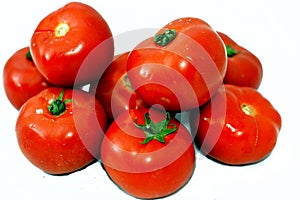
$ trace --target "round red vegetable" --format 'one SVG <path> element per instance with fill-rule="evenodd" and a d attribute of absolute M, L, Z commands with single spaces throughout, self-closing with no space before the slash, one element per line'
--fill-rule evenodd
<path fill-rule="evenodd" d="M 182 111 L 198 107 L 207 102 L 222 83 L 224 78 L 227 64 L 227 59 L 225 46 L 218 34 L 212 29 L 210 25 L 200 19 L 187 17 L 174 20 L 163 27 L 156 35 L 145 40 L 136 46 L 129 56 L 127 65 L 128 75 L 130 81 L 137 94 L 149 105 L 161 104 L 167 111 Z"/>
<path fill-rule="evenodd" d="M 220 162 L 231 165 L 242 165 L 255 163 L 260 161 L 267 157 L 272 151 L 275 146 L 279 132 L 281 128 L 281 116 L 268 100 L 259 93 L 256 89 L 249 87 L 243 87 L 232 85 L 225 85 L 223 89 L 219 89 L 218 91 L 208 104 L 201 108 L 200 112 L 200 116 L 191 114 L 191 124 L 195 137 L 195 142 L 204 154 Z M 213 118 L 211 114 L 212 110 L 211 103 L 226 108 L 226 115 L 215 115 Z"/>
<path fill-rule="evenodd" d="M 113 59 L 114 51 L 114 45 L 111 31 L 108 25 L 102 16 L 94 9 L 90 6 L 79 2 L 71 2 L 51 13 L 42 19 L 36 28 L 32 36 L 30 46 L 33 59 L 37 67 L 44 77 L 50 82 L 59 86 L 64 86 L 83 85 L 99 78 L 105 69 Z"/>
<path fill-rule="evenodd" d="M 4 67 L 3 72 L 3 83 L 6 95 L 11 104 L 18 110 L 19 110 L 24 103 L 31 97 L 35 95 L 44 89 L 50 87 L 51 85 L 40 73 L 37 69 L 34 63 L 33 63 L 31 55 L 29 51 L 29 47 L 24 47 L 24 48 L 17 50 L 7 61 Z"/>
<path fill-rule="evenodd" d="M 162 197 L 169 195 L 177 191 L 186 184 L 192 175 L 195 165 L 195 152 L 192 138 L 188 130 L 182 124 L 167 113 L 153 109 L 131 109 L 120 114 L 110 126 L 105 135 L 101 148 L 101 157 L 104 168 L 111 179 L 122 189 L 127 193 L 138 198 L 146 198 L 150 199 Z"/>
<path fill-rule="evenodd" d="M 65 89 L 57 87 L 52 87 L 44 90 L 35 96 L 29 99 L 23 106 L 20 111 L 16 124 L 16 133 L 19 146 L 21 150 L 28 160 L 37 167 L 50 174 L 60 174 L 71 173 L 84 167 L 99 157 L 100 146 L 107 124 L 106 116 L 101 104 L 96 98 L 88 93 L 81 90 Z"/>
<path fill-rule="evenodd" d="M 258 89 L 262 80 L 263 74 L 262 64 L 258 58 L 252 53 L 248 50 L 238 44 L 227 35 L 219 31 L 218 33 L 222 39 L 226 46 L 227 54 L 228 58 L 227 69 L 224 79 L 224 84 L 231 84 L 239 86 L 250 87 L 254 87 L 252 88 Z"/>
<path fill-rule="evenodd" d="M 147 106 L 144 102 L 135 92 L 132 87 L 127 75 L 127 59 L 130 52 L 126 52 L 116 56 L 113 61 L 104 72 L 96 86 L 96 91 L 94 91 L 96 96 L 102 104 L 105 110 L 110 121 L 113 121 L 118 115 L 126 110 L 131 109 L 135 109 L 142 108 Z"/>

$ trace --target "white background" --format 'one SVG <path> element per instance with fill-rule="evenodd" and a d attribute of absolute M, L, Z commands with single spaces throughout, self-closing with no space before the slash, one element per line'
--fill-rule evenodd
<path fill-rule="evenodd" d="M 299 125 L 299 103 L 298 99 L 299 73 L 299 21 L 300 16 L 297 1 L 287 0 L 283 1 L 255 0 L 247 1 L 233 0 L 219 1 L 215 0 L 151 1 L 130 0 L 126 1 L 117 0 L 103 1 L 99 0 L 95 1 L 84 1 L 95 8 L 107 21 L 114 35 L 143 28 L 160 28 L 170 21 L 180 17 L 192 16 L 200 18 L 207 22 L 216 30 L 224 32 L 241 45 L 253 52 L 262 61 L 264 72 L 264 77 L 259 91 L 268 98 L 281 114 L 283 123 L 276 147 L 270 157 L 258 164 L 241 167 L 233 167 L 221 165 L 199 155 L 197 157 L 197 165 L 193 177 L 185 187 L 175 194 L 165 199 L 196 199 L 210 200 L 299 199 L 299 145 L 300 140 Z M 9 103 L 4 93 L 1 74 L 0 107 L 0 156 L 1 160 L 0 169 L 0 199 L 21 199 L 28 200 L 45 199 L 84 199 L 88 197 L 92 199 L 135 199 L 119 189 L 108 178 L 98 162 L 83 170 L 66 176 L 54 176 L 46 174 L 35 167 L 26 160 L 19 150 L 16 140 L 14 128 L 18 113 Z M 1 31 L 0 44 L 0 67 L 3 67 L 6 61 L 16 50 L 29 45 L 30 38 L 39 21 L 45 16 L 68 2 L 63 0 L 35 1 L 21 1 L 11 0 L 6 2 L 0 8 Z"/>

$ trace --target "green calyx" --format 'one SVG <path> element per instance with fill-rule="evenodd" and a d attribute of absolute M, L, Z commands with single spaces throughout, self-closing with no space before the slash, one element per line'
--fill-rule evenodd
<path fill-rule="evenodd" d="M 26 58 L 30 61 L 33 61 L 32 56 L 29 50 L 28 50 L 26 54 Z"/>
<path fill-rule="evenodd" d="M 167 117 L 161 121 L 157 123 L 155 123 L 151 120 L 148 112 L 144 115 L 145 123 L 144 125 L 140 125 L 135 122 L 135 126 L 140 129 L 144 132 L 146 136 L 142 144 L 146 144 L 152 140 L 154 139 L 157 140 L 162 143 L 165 143 L 165 136 L 166 136 L 176 131 L 177 129 L 176 125 L 174 124 L 169 124 L 170 120 L 170 115 L 168 112 L 166 113 Z"/>
<path fill-rule="evenodd" d="M 49 112 L 53 115 L 58 116 L 63 114 L 66 110 L 66 103 L 71 102 L 71 99 L 67 99 L 64 101 L 62 100 L 64 95 L 64 91 L 63 89 L 58 98 L 59 99 L 54 99 L 53 101 L 48 107 Z"/>
<path fill-rule="evenodd" d="M 164 47 L 169 44 L 169 43 L 175 39 L 176 35 L 176 30 L 172 29 L 167 29 L 164 33 L 156 35 L 155 37 L 154 35 L 154 43 L 160 46 Z"/>
<path fill-rule="evenodd" d="M 233 48 L 229 45 L 226 45 L 226 47 L 227 57 L 231 57 L 235 56 L 238 52 L 239 51 Z"/>

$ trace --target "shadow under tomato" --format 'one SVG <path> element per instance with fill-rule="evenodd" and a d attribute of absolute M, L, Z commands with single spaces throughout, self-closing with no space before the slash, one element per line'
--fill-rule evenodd
<path fill-rule="evenodd" d="M 231 164 L 223 162 L 212 157 L 206 154 L 202 151 L 201 150 L 199 147 L 199 145 L 195 142 L 194 141 L 195 145 L 195 149 L 197 153 L 199 153 L 204 157 L 205 157 L 210 160 L 218 164 L 226 166 L 239 167 L 251 166 L 261 163 L 268 158 L 271 154 L 271 153 L 267 155 L 267 156 L 262 159 L 258 161 L 244 164 Z"/>
<path fill-rule="evenodd" d="M 193 176 L 196 168 L 197 166 L 196 160 L 195 159 L 195 164 L 194 168 L 190 177 L 186 182 L 185 184 L 184 184 L 174 192 L 165 196 L 162 196 L 154 199 L 162 199 L 163 199 L 167 197 L 169 197 L 179 192 L 189 183 Z M 117 184 L 114 181 L 109 175 L 105 169 L 105 168 L 102 162 L 99 161 L 100 164 L 102 168 L 105 172 L 107 176 L 118 189 L 122 191 L 126 194 L 134 198 L 138 198 L 128 193 L 122 188 Z M 145 199 L 152 199 L 154 198 L 142 198 Z M 196 152 L 196 149 L 195 150 Z"/>
<path fill-rule="evenodd" d="M 96 159 L 94 160 L 81 168 L 77 169 L 77 170 L 65 173 L 57 174 L 53 174 L 45 172 L 47 174 L 53 176 L 59 176 L 57 177 L 62 176 L 67 176 L 71 174 L 73 174 L 80 171 L 84 170 L 90 166 L 96 163 L 97 162 L 99 161 Z"/>

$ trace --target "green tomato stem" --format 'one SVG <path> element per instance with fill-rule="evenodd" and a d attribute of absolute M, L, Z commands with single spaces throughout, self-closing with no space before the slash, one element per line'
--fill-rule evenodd
<path fill-rule="evenodd" d="M 54 99 L 53 101 L 48 107 L 49 112 L 53 115 L 58 116 L 62 115 L 66 110 L 66 103 L 71 102 L 71 99 L 67 99 L 64 101 L 63 102 L 64 91 L 63 89 L 58 98 L 59 99 Z"/>
<path fill-rule="evenodd" d="M 164 33 L 156 35 L 155 37 L 154 35 L 154 43 L 160 46 L 164 47 L 169 44 L 169 43 L 175 39 L 176 35 L 176 30 L 172 29 L 167 29 Z"/>
<path fill-rule="evenodd" d="M 26 54 L 26 58 L 30 61 L 33 61 L 32 56 L 30 51 L 28 50 Z"/>
<path fill-rule="evenodd" d="M 135 122 L 135 126 L 140 129 L 144 132 L 146 136 L 143 142 L 140 143 L 145 144 L 146 144 L 150 142 L 150 141 L 154 139 L 157 140 L 162 143 L 165 143 L 165 136 L 170 135 L 168 134 L 174 133 L 177 129 L 176 125 L 174 124 L 169 124 L 170 120 L 170 113 L 168 112 L 166 113 L 167 117 L 163 120 L 157 123 L 155 123 L 150 119 L 149 114 L 148 112 L 144 115 L 145 123 L 144 125 L 140 125 Z M 171 125 L 171 129 L 170 127 Z"/>
<path fill-rule="evenodd" d="M 229 45 L 226 45 L 226 47 L 227 57 L 231 57 L 235 56 L 238 52 L 239 51 L 233 48 Z"/>

